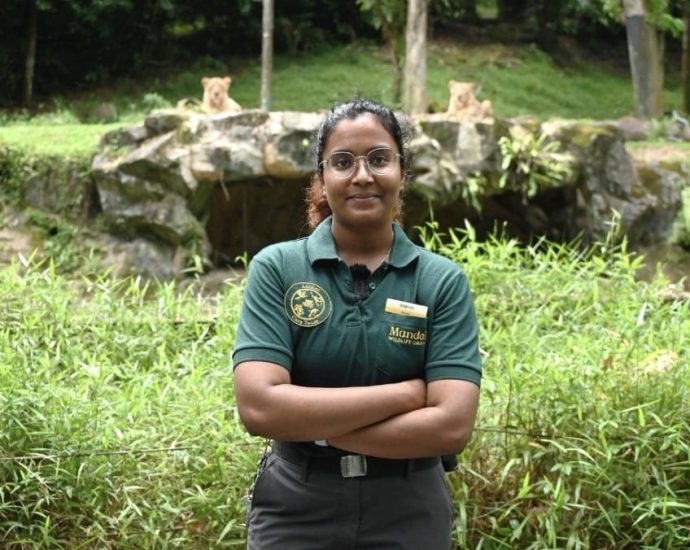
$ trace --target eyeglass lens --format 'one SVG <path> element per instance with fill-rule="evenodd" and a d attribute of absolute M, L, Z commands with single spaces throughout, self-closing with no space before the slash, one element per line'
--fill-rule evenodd
<path fill-rule="evenodd" d="M 332 154 L 327 161 L 328 168 L 333 172 L 335 176 L 344 178 L 349 177 L 355 172 L 358 159 L 365 159 L 369 170 L 372 174 L 383 175 L 389 173 L 394 169 L 395 165 L 396 154 L 389 148 L 372 149 L 366 156 L 356 156 L 349 152 L 337 152 Z"/>

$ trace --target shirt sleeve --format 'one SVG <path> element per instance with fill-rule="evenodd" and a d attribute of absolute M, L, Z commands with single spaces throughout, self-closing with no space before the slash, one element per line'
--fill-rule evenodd
<path fill-rule="evenodd" d="M 234 350 L 232 356 L 234 367 L 244 361 L 264 361 L 278 364 L 291 371 L 293 356 L 293 347 L 289 322 L 284 312 L 284 287 L 279 264 L 274 257 L 267 258 L 261 254 L 256 256 L 250 265 L 237 330 Z"/>
<path fill-rule="evenodd" d="M 427 344 L 426 367 L 426 381 L 444 379 L 460 379 L 467 380 L 479 385 L 481 381 L 481 362 L 478 341 L 478 329 L 472 296 L 465 274 L 455 265 L 455 269 L 441 276 L 438 292 L 435 299 L 430 329 L 430 337 Z"/>

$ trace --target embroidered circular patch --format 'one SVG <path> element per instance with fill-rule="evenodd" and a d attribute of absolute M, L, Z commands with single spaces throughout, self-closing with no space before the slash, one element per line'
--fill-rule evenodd
<path fill-rule="evenodd" d="M 330 296 L 319 286 L 313 283 L 305 282 L 300 282 L 292 285 L 286 292 L 284 302 L 286 314 L 291 322 L 302 327 L 312 327 L 322 323 L 330 316 L 332 309 L 332 302 Z"/>

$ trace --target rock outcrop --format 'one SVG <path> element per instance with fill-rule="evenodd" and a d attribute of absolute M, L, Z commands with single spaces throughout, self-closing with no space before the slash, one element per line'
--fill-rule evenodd
<path fill-rule="evenodd" d="M 155 263 L 169 262 L 156 273 L 175 276 L 191 265 L 227 264 L 245 252 L 251 255 L 268 243 L 304 235 L 303 196 L 314 168 L 310 153 L 311 137 L 322 116 L 310 113 L 245 111 L 208 116 L 176 109 L 150 115 L 141 126 L 106 133 L 91 167 L 106 225 L 122 241 L 112 256 L 133 271 L 149 261 L 142 258 L 149 249 Z M 406 199 L 406 228 L 414 235 L 414 226 L 426 221 L 431 203 L 435 219 L 447 226 L 463 226 L 465 218 L 481 231 L 491 231 L 499 221 L 507 233 L 522 238 L 541 234 L 556 239 L 570 239 L 580 235 L 586 243 L 606 237 L 615 211 L 620 228 L 632 243 L 652 244 L 666 241 L 681 203 L 681 190 L 690 180 L 688 165 L 637 167 L 625 150 L 623 136 L 616 124 L 581 121 L 552 121 L 544 123 L 531 119 L 494 119 L 473 123 L 460 123 L 436 114 L 413 120 L 411 177 Z"/>

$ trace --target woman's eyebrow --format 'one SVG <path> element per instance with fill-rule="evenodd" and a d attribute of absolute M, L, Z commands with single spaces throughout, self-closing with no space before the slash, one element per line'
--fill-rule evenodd
<path fill-rule="evenodd" d="M 367 154 L 368 153 L 372 151 L 382 149 L 387 149 L 392 150 L 392 148 L 388 145 L 383 144 L 381 145 L 375 145 L 371 147 L 367 150 Z M 354 152 L 350 149 L 342 148 L 344 149 L 334 149 L 334 150 L 330 152 L 330 154 L 341 153 L 349 153 L 354 154 Z"/>

